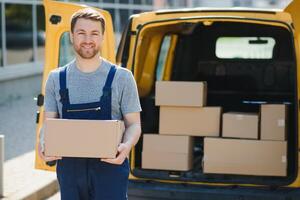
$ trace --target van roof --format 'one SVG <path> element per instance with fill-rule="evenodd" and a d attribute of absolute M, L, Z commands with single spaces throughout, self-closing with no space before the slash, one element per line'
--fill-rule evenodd
<path fill-rule="evenodd" d="M 244 7 L 240 7 L 220 8 L 212 7 L 197 7 L 195 8 L 190 8 L 172 9 L 163 9 L 155 11 L 156 14 L 167 14 L 174 13 L 201 12 L 247 12 L 260 13 L 275 14 L 279 12 L 283 12 L 283 9 L 265 8 L 254 8 Z"/>
<path fill-rule="evenodd" d="M 263 20 L 281 21 L 290 24 L 292 23 L 292 19 L 290 14 L 286 12 L 282 9 L 270 9 L 248 8 L 241 7 L 225 8 L 216 8 L 200 7 L 195 8 L 191 8 L 171 9 L 165 9 L 153 11 L 143 12 L 138 14 L 134 14 L 133 17 L 138 17 L 138 22 L 146 22 L 160 20 L 164 20 L 172 18 L 189 17 L 208 17 L 206 16 L 215 17 L 232 17 L 247 18 Z"/>

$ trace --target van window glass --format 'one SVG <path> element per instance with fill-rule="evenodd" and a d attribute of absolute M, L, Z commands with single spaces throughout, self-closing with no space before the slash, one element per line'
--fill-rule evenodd
<path fill-rule="evenodd" d="M 70 41 L 70 39 L 69 32 L 64 32 L 66 33 L 63 33 L 60 39 L 59 56 L 59 67 L 61 67 L 65 65 L 71 61 L 75 58 L 75 53 L 74 55 L 73 47 Z"/>
<path fill-rule="evenodd" d="M 221 37 L 217 39 L 216 44 L 216 55 L 218 58 L 225 59 L 272 59 L 273 57 L 273 50 L 276 42 L 275 42 L 274 38 L 268 37 Z"/>
<path fill-rule="evenodd" d="M 156 80 L 160 81 L 161 80 L 163 79 L 164 70 L 166 62 L 168 51 L 170 47 L 171 37 L 172 36 L 168 35 L 163 38 L 163 39 L 160 50 L 157 64 L 156 73 Z"/>

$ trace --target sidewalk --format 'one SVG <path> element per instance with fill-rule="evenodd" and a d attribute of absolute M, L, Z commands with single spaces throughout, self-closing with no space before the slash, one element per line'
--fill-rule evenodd
<path fill-rule="evenodd" d="M 4 164 L 4 178 L 3 182 L 4 188 L 4 197 L 1 199 L 22 200 L 20 199 L 33 200 L 43 200 L 55 194 L 58 190 L 58 185 L 56 179 L 56 173 L 52 172 L 34 169 L 35 151 L 30 152 L 10 160 L 6 161 Z"/>

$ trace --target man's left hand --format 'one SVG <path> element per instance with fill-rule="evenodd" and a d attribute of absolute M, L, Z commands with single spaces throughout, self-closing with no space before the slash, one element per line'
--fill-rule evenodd
<path fill-rule="evenodd" d="M 112 159 L 108 158 L 102 158 L 101 161 L 106 162 L 112 164 L 121 165 L 124 161 L 129 155 L 131 149 L 130 145 L 129 145 L 125 143 L 121 143 L 118 148 L 118 153 L 117 157 Z"/>

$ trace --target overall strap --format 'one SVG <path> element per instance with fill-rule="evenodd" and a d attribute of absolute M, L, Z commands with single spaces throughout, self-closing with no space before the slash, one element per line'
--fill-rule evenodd
<path fill-rule="evenodd" d="M 67 67 L 64 67 L 59 69 L 59 79 L 60 89 L 59 91 L 61 99 L 60 100 L 63 105 L 68 104 L 69 104 L 69 97 L 68 90 L 66 86 L 66 79 L 67 71 Z"/>
<path fill-rule="evenodd" d="M 103 92 L 106 91 L 110 90 L 111 88 L 112 83 L 116 72 L 116 66 L 114 65 L 112 65 L 109 71 L 105 84 L 103 88 Z"/>
<path fill-rule="evenodd" d="M 103 119 L 110 120 L 112 119 L 111 113 L 112 107 L 112 87 L 111 89 L 112 84 L 116 71 L 116 66 L 114 65 L 112 65 L 106 79 L 105 85 L 103 88 L 103 93 L 100 100 L 102 115 Z"/>
<path fill-rule="evenodd" d="M 59 71 L 59 77 L 60 89 L 63 90 L 67 89 L 66 86 L 66 72 L 67 74 L 66 69 L 68 68 L 64 67 L 62 68 L 60 68 Z"/>

